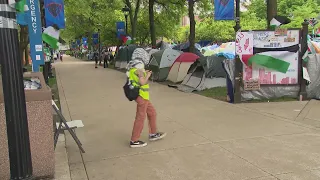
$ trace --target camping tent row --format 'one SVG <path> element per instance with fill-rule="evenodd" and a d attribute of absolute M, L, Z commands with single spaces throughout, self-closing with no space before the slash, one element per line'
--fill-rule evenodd
<path fill-rule="evenodd" d="M 222 63 L 225 58 L 223 57 L 211 56 L 198 58 L 200 57 L 194 54 L 171 49 L 159 50 L 151 49 L 153 50 L 147 50 L 150 57 L 147 68 L 153 71 L 152 78 L 155 81 L 163 81 L 167 80 L 176 83 L 182 82 L 178 87 L 179 90 L 187 92 L 203 90 L 209 88 L 226 86 L 226 74 L 223 68 Z M 117 61 L 115 67 L 121 69 L 126 68 L 127 64 L 131 59 L 132 55 L 135 50 L 127 49 L 129 46 L 119 50 L 119 51 L 116 59 L 123 58 L 123 59 Z M 121 53 L 129 53 L 127 54 L 121 55 Z M 136 48 L 137 50 L 142 48 Z"/>

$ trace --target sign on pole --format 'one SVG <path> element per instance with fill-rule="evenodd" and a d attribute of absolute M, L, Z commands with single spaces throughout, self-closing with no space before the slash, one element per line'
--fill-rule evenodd
<path fill-rule="evenodd" d="M 117 38 L 121 39 L 121 35 L 125 35 L 125 22 L 124 22 L 120 21 L 122 22 L 117 22 L 116 24 L 117 32 L 116 30 L 117 34 Z"/>
<path fill-rule="evenodd" d="M 27 0 L 27 4 L 29 8 L 27 12 L 27 16 L 30 45 L 30 49 L 32 62 L 32 71 L 35 72 L 39 72 L 40 66 L 44 64 L 43 48 L 42 37 L 42 29 L 40 11 L 39 5 L 39 1 L 37 0 Z"/>

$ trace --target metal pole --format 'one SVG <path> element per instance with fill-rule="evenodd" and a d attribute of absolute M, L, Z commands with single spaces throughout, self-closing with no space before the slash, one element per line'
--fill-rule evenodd
<path fill-rule="evenodd" d="M 234 81 L 234 103 L 240 103 L 241 101 L 241 88 L 240 90 L 241 80 L 242 64 L 238 55 L 236 55 L 235 60 L 235 64 Z M 236 0 L 236 21 L 235 19 L 236 24 L 234 27 L 235 32 L 237 32 L 241 29 L 240 22 L 240 0 Z"/>
<path fill-rule="evenodd" d="M 299 61 L 300 67 L 299 65 L 300 70 L 299 77 L 300 88 L 299 97 L 300 100 L 306 100 L 307 98 L 306 86 L 307 82 L 303 77 L 303 67 L 306 67 L 306 63 L 302 58 L 304 55 L 306 51 L 307 53 L 308 47 L 307 37 L 308 35 L 308 24 L 309 26 L 308 20 L 304 20 L 304 21 L 302 24 L 301 41 L 301 51 L 299 55 Z"/>
<path fill-rule="evenodd" d="M 0 21 L 2 22 L 0 28 L 0 52 L 1 68 L 3 92 L 5 109 L 8 141 L 9 152 L 10 168 L 11 179 L 27 180 L 32 179 L 32 165 L 27 117 L 23 78 L 21 59 L 19 51 L 18 31 L 16 21 L 16 12 L 12 8 L 8 6 L 8 0 L 0 0 Z"/>
<path fill-rule="evenodd" d="M 125 14 L 125 18 L 126 22 L 125 27 L 126 25 L 126 35 L 128 35 L 128 21 L 127 23 L 128 19 L 127 21 L 128 17 L 128 16 L 129 15 Z"/>
<path fill-rule="evenodd" d="M 98 38 L 99 46 L 98 44 L 99 52 L 99 61 L 101 65 L 101 48 L 100 35 L 100 27 L 98 30 Z"/>

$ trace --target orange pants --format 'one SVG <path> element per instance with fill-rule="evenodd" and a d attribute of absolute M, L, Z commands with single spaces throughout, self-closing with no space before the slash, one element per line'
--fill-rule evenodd
<path fill-rule="evenodd" d="M 156 113 L 155 109 L 149 100 L 146 100 L 139 96 L 138 96 L 137 100 L 136 98 L 137 106 L 136 116 L 135 120 L 132 133 L 131 141 L 138 141 L 140 137 L 140 135 L 143 129 L 144 123 L 146 116 L 148 117 L 149 125 L 149 132 L 150 134 L 154 134 L 157 132 L 156 125 Z"/>

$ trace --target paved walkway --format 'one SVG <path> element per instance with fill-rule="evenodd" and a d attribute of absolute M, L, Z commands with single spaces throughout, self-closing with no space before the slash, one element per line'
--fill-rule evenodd
<path fill-rule="evenodd" d="M 123 93 L 122 88 L 125 78 L 125 74 L 114 70 L 101 68 L 95 69 L 94 62 L 81 61 L 68 57 L 63 62 L 55 65 L 58 79 L 62 110 L 67 119 L 83 120 L 85 127 L 75 130 L 87 153 L 81 154 L 69 134 L 67 132 L 67 149 L 72 180 L 209 180 L 316 180 L 320 180 L 320 135 L 315 127 L 320 120 L 319 111 L 319 101 L 301 102 L 233 105 L 193 94 L 183 93 L 171 88 L 154 83 L 151 84 L 151 98 L 158 112 L 158 121 L 159 129 L 168 133 L 167 138 L 158 142 L 151 143 L 145 148 L 132 149 L 128 147 L 135 113 L 135 103 L 127 101 Z M 142 134 L 142 140 L 147 140 L 147 127 Z"/>

